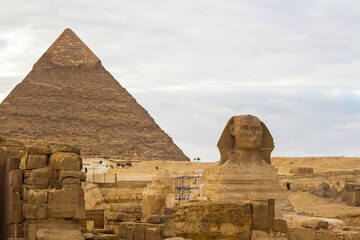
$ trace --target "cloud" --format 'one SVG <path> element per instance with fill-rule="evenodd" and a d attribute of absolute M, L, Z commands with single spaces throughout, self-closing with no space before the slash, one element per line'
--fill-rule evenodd
<path fill-rule="evenodd" d="M 310 155 L 357 155 L 358 149 L 356 142 L 360 135 L 358 122 L 359 117 L 360 61 L 360 48 L 358 27 L 360 4 L 356 1 L 311 1 L 291 2 L 283 0 L 229 1 L 165 1 L 161 0 L 151 1 L 66 1 L 56 2 L 32 1 L 31 5 L 24 1 L 4 0 L 0 12 L 0 100 L 19 82 L 24 78 L 36 61 L 66 27 L 71 27 L 102 61 L 106 69 L 146 108 L 159 124 L 190 157 L 201 156 L 206 160 L 218 160 L 217 141 L 228 118 L 233 115 L 249 113 L 259 116 L 268 126 L 274 137 L 276 145 L 275 155 L 305 156 Z"/>

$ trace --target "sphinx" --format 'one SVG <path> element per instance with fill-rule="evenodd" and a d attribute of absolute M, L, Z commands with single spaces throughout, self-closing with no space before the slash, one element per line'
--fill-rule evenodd
<path fill-rule="evenodd" d="M 272 136 L 264 123 L 260 121 L 257 117 L 249 115 L 232 116 L 227 123 L 218 142 L 217 146 L 220 152 L 220 163 L 221 165 L 228 161 L 240 164 L 247 164 L 249 163 L 260 164 L 264 161 L 269 164 L 271 164 L 271 160 L 270 156 L 272 151 L 274 148 L 274 144 Z"/>
<path fill-rule="evenodd" d="M 273 139 L 266 125 L 256 117 L 251 115 L 241 115 L 231 117 L 227 123 L 222 133 L 217 145 L 220 152 L 220 160 L 217 166 L 205 169 L 203 175 L 203 180 L 204 186 L 201 195 L 208 200 L 213 201 L 227 201 L 234 202 L 239 201 L 254 200 L 275 199 L 275 211 L 277 216 L 281 216 L 283 212 L 292 212 L 293 208 L 288 199 L 285 191 L 281 188 L 279 183 L 277 169 L 271 165 L 271 153 L 274 148 L 274 144 Z"/>

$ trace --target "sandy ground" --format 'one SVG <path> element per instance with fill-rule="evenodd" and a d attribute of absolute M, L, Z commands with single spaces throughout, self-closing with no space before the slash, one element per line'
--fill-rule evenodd
<path fill-rule="evenodd" d="M 308 192 L 304 193 L 305 192 L 295 192 L 288 195 L 289 199 L 293 205 L 297 213 L 304 215 L 319 217 L 339 218 L 339 217 L 347 215 L 360 215 L 360 208 L 347 205 L 343 202 L 341 202 L 334 200 L 323 198 L 318 197 Z"/>

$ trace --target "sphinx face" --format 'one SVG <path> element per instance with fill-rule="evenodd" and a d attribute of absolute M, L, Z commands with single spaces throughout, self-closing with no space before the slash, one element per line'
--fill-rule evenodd
<path fill-rule="evenodd" d="M 234 149 L 253 150 L 257 149 L 260 147 L 262 139 L 262 129 L 260 120 L 256 117 L 248 115 L 244 116 L 239 116 L 234 118 L 234 122 L 230 127 L 230 133 L 235 139 Z"/>

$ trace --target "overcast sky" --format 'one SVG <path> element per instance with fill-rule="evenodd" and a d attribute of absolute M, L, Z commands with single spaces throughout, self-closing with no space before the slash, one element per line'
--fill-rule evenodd
<path fill-rule="evenodd" d="M 150 114 L 160 126 L 190 158 L 200 156 L 203 161 L 217 161 L 219 156 L 216 144 L 227 121 L 232 115 L 249 114 L 256 115 L 266 124 L 273 136 L 275 144 L 274 156 L 360 156 L 360 0 L 318 0 L 304 1 L 280 0 L 216 1 L 206 0 L 96 1 L 0 0 L 0 102 L 27 75 L 33 65 L 65 28 L 71 28 L 102 61 L 104 66 L 137 100 Z"/>

